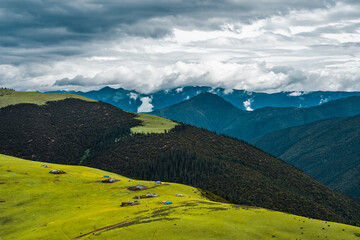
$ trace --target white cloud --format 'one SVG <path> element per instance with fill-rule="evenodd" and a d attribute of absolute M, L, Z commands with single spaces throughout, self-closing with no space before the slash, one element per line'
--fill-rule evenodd
<path fill-rule="evenodd" d="M 144 112 L 142 113 L 150 112 L 152 111 L 154 106 L 151 104 L 152 98 L 148 97 L 144 97 L 140 99 L 142 103 L 137 110 L 137 112 Z"/>
<path fill-rule="evenodd" d="M 322 35 L 324 38 L 333 39 L 338 41 L 342 43 L 355 42 L 360 42 L 360 33 L 347 33 L 349 34 L 343 33 L 338 33 L 336 34 L 322 34 Z"/>
<path fill-rule="evenodd" d="M 323 98 L 325 99 L 321 99 L 319 103 L 319 105 L 324 104 L 322 103 L 326 103 L 330 100 L 327 98 Z"/>
<path fill-rule="evenodd" d="M 183 89 L 184 88 L 180 87 L 176 89 L 176 92 L 179 93 L 183 91 Z"/>
<path fill-rule="evenodd" d="M 296 92 L 292 92 L 287 95 L 289 96 L 296 97 L 301 96 L 307 94 L 307 92 L 295 91 Z"/>
<path fill-rule="evenodd" d="M 136 101 L 139 96 L 137 93 L 131 92 L 130 93 L 130 99 L 132 99 Z"/>
<path fill-rule="evenodd" d="M 245 101 L 244 100 L 243 104 L 247 112 L 248 111 L 253 111 L 252 107 L 251 109 L 251 103 L 254 101 L 251 99 L 249 99 Z"/>
<path fill-rule="evenodd" d="M 232 89 L 225 89 L 223 93 L 226 95 L 231 94 L 232 94 L 234 90 Z"/>
<path fill-rule="evenodd" d="M 88 61 L 114 61 L 119 59 L 117 57 L 105 56 L 92 56 L 92 57 L 85 59 Z"/>
<path fill-rule="evenodd" d="M 98 89 L 106 85 L 136 90 L 143 93 L 150 93 L 158 90 L 176 88 L 180 86 L 197 85 L 226 88 L 225 94 L 231 93 L 231 89 L 244 89 L 248 91 L 261 91 L 265 92 L 290 91 L 296 92 L 318 90 L 347 91 L 360 90 L 360 39 L 359 20 L 360 5 L 346 1 L 334 1 L 334 4 L 326 4 L 322 1 L 295 1 L 290 4 L 285 4 L 281 1 L 246 3 L 242 1 L 219 1 L 206 4 L 210 8 L 217 4 L 223 7 L 209 12 L 203 12 L 205 8 L 194 9 L 194 17 L 184 11 L 178 15 L 154 13 L 147 19 L 142 18 L 132 25 L 128 23 L 116 24 L 116 30 L 77 45 L 72 47 L 67 43 L 48 45 L 36 44 L 32 47 L 4 47 L 0 45 L 0 85 L 18 90 L 87 90 Z M 65 26 L 49 29 L 58 34 L 73 34 Z M 249 11 L 240 10 L 242 5 L 249 6 Z M 195 5 L 186 5 L 187 9 L 192 9 Z M 97 12 L 98 7 L 88 9 Z M 151 22 L 151 27 L 146 28 Z"/>

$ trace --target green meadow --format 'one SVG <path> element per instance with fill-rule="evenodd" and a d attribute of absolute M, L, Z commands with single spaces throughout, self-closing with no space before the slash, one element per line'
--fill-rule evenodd
<path fill-rule="evenodd" d="M 43 105 L 47 103 L 46 102 L 50 101 L 54 101 L 63 100 L 69 98 L 73 98 L 80 99 L 86 101 L 96 101 L 91 99 L 77 95 L 73 94 L 63 93 L 50 93 L 28 92 L 18 92 L 6 89 L 0 89 L 0 108 L 21 103 L 31 103 L 39 105 Z"/>
<path fill-rule="evenodd" d="M 152 115 L 138 113 L 136 119 L 141 120 L 142 122 L 142 126 L 138 126 L 131 128 L 132 133 L 142 133 L 146 134 L 151 133 L 163 133 L 170 130 L 176 126 L 178 124 L 170 120 L 160 117 Z"/>
<path fill-rule="evenodd" d="M 0 154 L 0 239 L 125 239 L 266 239 L 360 239 L 360 228 L 342 224 L 311 219 L 259 208 L 212 202 L 202 197 L 199 189 L 179 184 L 171 183 L 167 185 L 157 184 L 153 181 L 139 181 L 96 169 L 86 167 L 52 164 L 48 163 L 46 168 L 41 166 L 45 163 L 24 160 Z M 122 202 L 134 201 L 133 197 L 155 192 L 159 197 L 139 199 L 139 205 L 121 207 Z M 148 189 L 141 191 L 129 191 L 128 186 L 143 185 Z M 104 174 L 121 181 L 113 183 L 101 183 L 106 178 Z M 67 174 L 49 174 L 50 170 L 62 170 Z M 172 201 L 171 205 L 163 205 L 161 201 Z M 175 196 L 182 193 L 182 197 Z"/>

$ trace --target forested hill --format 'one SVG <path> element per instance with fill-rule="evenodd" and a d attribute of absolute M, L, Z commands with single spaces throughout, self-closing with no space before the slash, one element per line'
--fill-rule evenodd
<path fill-rule="evenodd" d="M 264 150 L 287 161 L 303 170 L 314 178 L 332 188 L 358 198 L 360 197 L 360 115 L 354 117 L 329 119 L 309 124 L 277 131 L 269 134 L 261 138 L 254 142 L 255 145 Z"/>
<path fill-rule="evenodd" d="M 34 104 L 21 104 L 0 108 L 0 139 L 1 153 L 24 158 L 26 159 L 78 165 L 85 151 L 101 141 L 115 132 L 129 134 L 130 128 L 140 124 L 139 120 L 134 119 L 135 114 L 126 112 L 106 103 L 98 102 L 88 102 L 75 99 L 68 99 L 61 101 L 52 101 L 43 106 L 39 106 Z"/>
<path fill-rule="evenodd" d="M 360 224 L 360 202 L 336 192 L 319 183 L 296 168 L 246 143 L 233 138 L 218 135 L 203 129 L 181 124 L 164 134 L 131 134 L 131 128 L 140 124 L 133 114 L 125 112 L 108 104 L 97 102 L 88 102 L 72 99 L 50 102 L 45 105 L 22 104 L 0 108 L 0 153 L 40 161 L 91 166 L 118 173 L 134 178 L 177 182 L 192 185 L 212 192 L 234 203 L 257 206 L 315 218 L 353 224 Z"/>

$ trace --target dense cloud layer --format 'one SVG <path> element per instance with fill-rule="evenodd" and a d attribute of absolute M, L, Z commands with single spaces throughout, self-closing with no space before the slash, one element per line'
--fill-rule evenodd
<path fill-rule="evenodd" d="M 273 0 L 246 1 L 240 0 L 208 1 L 193 1 L 135 0 L 123 1 L 77 0 L 49 1 L 27 0 L 20 1 L 2 0 L 0 6 L 0 86 L 14 88 L 18 90 L 96 89 L 106 85 L 148 92 L 180 86 L 191 85 L 206 85 L 215 87 L 234 88 L 270 92 L 286 90 L 360 90 L 360 3 L 356 1 L 297 1 Z"/>

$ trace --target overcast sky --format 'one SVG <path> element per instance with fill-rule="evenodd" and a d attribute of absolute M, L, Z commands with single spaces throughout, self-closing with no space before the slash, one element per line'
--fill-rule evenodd
<path fill-rule="evenodd" d="M 19 90 L 32 90 L 43 91 L 63 89 L 68 90 L 87 90 L 98 89 L 104 86 L 121 87 L 146 93 L 180 86 L 197 85 L 241 89 L 266 92 L 289 91 L 333 90 L 360 91 L 360 1 L 356 0 L 292 0 L 222 0 L 60 0 L 0 0 L 0 87 L 7 87 Z"/>

